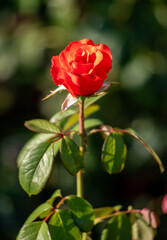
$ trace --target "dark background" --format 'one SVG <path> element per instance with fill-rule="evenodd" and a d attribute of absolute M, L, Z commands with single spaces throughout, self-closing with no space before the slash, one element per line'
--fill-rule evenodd
<path fill-rule="evenodd" d="M 15 239 L 18 232 L 30 212 L 49 197 L 55 189 L 61 188 L 63 195 L 75 193 L 75 178 L 70 176 L 61 166 L 59 156 L 56 159 L 52 175 L 44 190 L 37 196 L 28 197 L 19 185 L 16 158 L 23 144 L 34 134 L 24 128 L 24 121 L 35 118 L 44 118 L 49 119 L 55 112 L 59 111 L 65 95 L 61 93 L 41 103 L 42 98 L 56 88 L 50 77 L 50 60 L 52 56 L 60 53 L 69 42 L 85 38 L 90 38 L 97 44 L 101 42 L 109 46 L 113 55 L 113 68 L 109 77 L 112 81 L 120 82 L 120 85 L 111 85 L 108 95 L 99 101 L 101 108 L 97 116 L 106 123 L 114 127 L 127 128 L 132 126 L 149 145 L 155 149 L 166 167 L 167 147 L 167 34 L 167 4 L 165 0 L 49 0 L 8 0 L 0 2 L 0 137 L 0 238 L 5 240 Z M 85 189 L 85 198 L 91 202 L 94 207 L 121 204 L 125 207 L 132 205 L 136 208 L 148 207 L 161 214 L 160 204 L 163 196 L 167 191 L 167 173 L 160 174 L 158 166 L 141 144 L 127 137 L 128 153 L 126 167 L 121 174 L 110 176 L 101 169 L 100 157 L 101 153 L 102 139 L 98 135 L 89 139 L 89 152 L 86 158 Z M 167 220 L 166 215 L 161 215 L 161 220 L 156 239 L 161 240 L 167 239 L 167 232 L 166 228 Z M 97 234 L 94 239 L 98 239 Z"/>

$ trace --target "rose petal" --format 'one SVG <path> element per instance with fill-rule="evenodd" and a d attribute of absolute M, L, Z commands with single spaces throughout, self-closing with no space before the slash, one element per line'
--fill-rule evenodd
<path fill-rule="evenodd" d="M 90 45 L 94 46 L 95 45 L 93 41 L 89 39 L 85 38 L 79 41 L 79 42 L 86 45 Z"/>
<path fill-rule="evenodd" d="M 89 55 L 88 59 L 89 64 L 90 63 L 94 63 L 96 59 L 96 55 L 97 49 L 95 52 L 91 53 L 89 53 L 88 57 Z"/>
<path fill-rule="evenodd" d="M 72 86 L 67 83 L 72 81 L 69 75 L 68 74 L 68 78 L 64 81 L 63 85 L 74 98 L 76 94 L 75 92 L 75 88 L 74 90 Z"/>
<path fill-rule="evenodd" d="M 82 46 L 82 45 L 83 44 L 78 41 L 74 41 L 72 42 L 60 53 L 59 58 L 60 62 L 63 66 L 65 69 L 69 69 L 70 68 L 69 63 L 73 60 L 72 57 L 73 54 L 71 53 L 74 53 L 76 50 L 77 49 Z"/>
<path fill-rule="evenodd" d="M 96 45 L 96 48 L 103 52 L 106 52 L 109 56 L 111 59 L 112 61 L 112 55 L 110 49 L 107 45 L 103 44 L 99 43 L 101 44 Z"/>
<path fill-rule="evenodd" d="M 94 63 L 94 67 L 92 71 L 92 74 L 97 75 L 103 79 L 103 80 L 107 77 L 107 73 L 111 70 L 112 66 L 112 61 L 110 57 L 105 52 L 97 51 L 96 55 L 96 59 Z"/>
<path fill-rule="evenodd" d="M 103 58 L 104 55 L 105 54 L 100 51 L 97 51 L 96 54 L 96 58 L 94 62 L 94 66 L 96 67 L 98 65 L 103 61 L 104 57 Z"/>
<path fill-rule="evenodd" d="M 73 57 L 73 61 L 78 62 L 85 63 L 89 62 L 88 61 L 89 52 L 84 49 L 80 48 L 76 50 L 76 52 Z"/>
<path fill-rule="evenodd" d="M 67 73 L 65 70 L 64 72 L 64 70 L 59 62 L 59 60 L 58 56 L 54 57 L 53 56 L 52 60 L 51 75 L 53 80 L 56 85 L 63 85 L 71 94 L 73 96 L 75 95 L 73 90 L 71 89 L 70 85 L 67 84 L 67 82 L 70 82 L 70 77 Z"/>
<path fill-rule="evenodd" d="M 57 56 L 53 56 L 51 62 L 52 62 L 51 71 L 50 70 L 52 78 L 56 85 L 61 85 L 64 80 L 64 73 L 61 66 L 59 61 L 59 57 Z"/>
<path fill-rule="evenodd" d="M 72 65 L 72 72 L 79 75 L 86 74 L 88 74 L 91 69 L 93 68 L 93 64 L 92 63 L 82 64 L 75 62 L 73 62 Z"/>
<path fill-rule="evenodd" d="M 95 76 L 88 74 L 83 75 L 79 76 L 75 74 L 69 73 L 68 74 L 70 77 L 66 82 L 69 87 L 69 84 L 72 90 L 73 88 L 74 93 L 77 95 L 81 96 L 85 96 L 90 95 L 94 93 L 102 86 L 103 82 L 104 81 L 96 76 Z"/>

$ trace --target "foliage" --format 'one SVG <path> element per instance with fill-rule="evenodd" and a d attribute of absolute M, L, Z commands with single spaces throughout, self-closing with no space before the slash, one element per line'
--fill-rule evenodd
<path fill-rule="evenodd" d="M 91 103 L 90 99 L 81 113 L 81 107 L 84 106 L 84 98 L 79 99 L 79 113 L 76 107 L 72 112 L 68 109 L 63 113 L 56 113 L 49 121 L 41 119 L 26 121 L 25 126 L 29 129 L 39 134 L 34 137 L 25 146 L 18 157 L 19 175 L 20 184 L 25 191 L 30 195 L 36 195 L 43 189 L 50 175 L 54 159 L 58 151 L 60 151 L 61 160 L 64 167 L 71 175 L 78 175 L 84 167 L 84 160 L 85 142 L 90 135 L 100 132 L 104 138 L 104 142 L 102 148 L 102 166 L 104 170 L 110 174 L 121 172 L 124 169 L 127 151 L 127 148 L 123 138 L 124 134 L 128 134 L 140 141 L 153 156 L 163 172 L 163 164 L 155 152 L 140 138 L 131 130 L 127 129 L 123 130 L 102 124 L 101 120 L 88 118 L 100 108 L 93 103 L 100 98 L 94 95 L 94 99 Z M 48 200 L 35 209 L 25 222 L 18 235 L 17 239 L 20 240 L 27 238 L 31 240 L 42 238 L 43 239 L 77 239 L 75 240 L 87 238 L 91 239 L 91 233 L 94 226 L 102 222 L 107 220 L 107 223 L 102 232 L 101 240 L 116 239 L 130 239 L 135 238 L 144 240 L 148 235 L 150 240 L 154 238 L 155 230 L 159 224 L 159 217 L 147 209 L 140 210 L 131 208 L 125 211 L 121 210 L 122 206 L 117 206 L 105 207 L 94 209 L 89 202 L 79 196 L 62 196 L 60 190 L 57 190 Z M 78 124 L 78 118 L 81 119 L 85 115 L 85 127 L 86 133 L 80 132 L 80 119 Z M 75 135 L 80 135 L 82 139 L 80 149 L 75 141 Z M 100 128 L 89 129 L 98 125 Z M 72 105 L 68 103 L 68 108 Z M 68 97 L 67 102 L 71 101 Z M 72 100 L 72 104 L 76 103 Z M 86 124 L 88 121 L 91 124 Z M 49 134 L 49 137 L 44 136 Z M 55 205 L 58 198 L 59 200 Z"/>

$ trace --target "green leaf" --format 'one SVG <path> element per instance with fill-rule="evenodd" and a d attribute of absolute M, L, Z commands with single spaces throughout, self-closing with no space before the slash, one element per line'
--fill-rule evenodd
<path fill-rule="evenodd" d="M 49 222 L 49 229 L 52 239 L 61 240 L 81 240 L 81 234 L 77 226 L 75 225 L 72 217 L 70 211 L 62 209 L 58 209 L 51 218 Z"/>
<path fill-rule="evenodd" d="M 105 219 L 111 217 L 110 214 L 111 214 L 116 211 L 118 211 L 123 207 L 120 205 L 116 205 L 118 206 L 110 207 L 106 207 L 98 208 L 94 209 L 95 218 L 94 225 L 98 224 L 99 223 Z"/>
<path fill-rule="evenodd" d="M 50 120 L 52 123 L 56 123 L 56 125 L 59 121 L 63 120 L 68 117 L 75 114 L 78 110 L 78 108 L 74 108 L 76 109 L 68 109 L 65 111 L 64 112 L 60 111 L 53 115 Z"/>
<path fill-rule="evenodd" d="M 128 134 L 132 136 L 141 143 L 145 146 L 145 147 L 150 153 L 158 164 L 160 168 L 161 173 L 165 171 L 163 170 L 165 170 L 163 165 L 160 159 L 153 149 L 148 145 L 138 136 L 134 130 L 130 129 L 125 129 L 123 132 Z"/>
<path fill-rule="evenodd" d="M 69 129 L 73 126 L 78 123 L 79 114 L 77 113 L 75 114 L 69 118 L 64 127 L 64 131 L 68 130 Z M 99 110 L 99 106 L 97 105 L 93 105 L 85 109 L 84 110 L 84 116 L 85 118 L 89 116 Z"/>
<path fill-rule="evenodd" d="M 52 205 L 53 205 L 54 201 L 58 198 L 62 197 L 61 192 L 60 188 L 59 190 L 58 188 L 47 201 L 47 203 L 48 203 Z"/>
<path fill-rule="evenodd" d="M 42 133 L 60 133 L 60 131 L 58 127 L 52 123 L 46 120 L 40 119 L 36 119 L 28 121 L 25 122 L 25 126 L 32 131 Z"/>
<path fill-rule="evenodd" d="M 102 124 L 102 121 L 98 119 L 86 119 L 84 122 L 84 126 L 85 130 L 90 129 L 88 128 L 93 128 L 94 127 Z M 79 131 L 79 124 L 76 125 L 72 128 L 72 130 Z"/>
<path fill-rule="evenodd" d="M 132 240 L 132 233 L 131 224 L 128 218 L 125 214 L 119 214 L 115 216 L 108 222 L 108 223 L 106 228 L 103 230 L 101 240 Z"/>
<path fill-rule="evenodd" d="M 25 157 L 34 146 L 40 144 L 38 143 L 47 142 L 51 139 L 55 137 L 55 134 L 47 134 L 39 133 L 41 134 L 36 134 L 30 139 L 28 141 L 23 147 L 18 156 L 17 162 L 18 166 L 19 167 L 24 159 L 25 159 Z M 56 142 L 57 144 L 59 143 L 57 142 Z M 55 153 L 56 155 L 56 150 Z"/>
<path fill-rule="evenodd" d="M 95 217 L 96 218 L 102 217 L 112 213 L 115 211 L 119 211 L 122 207 L 121 205 L 116 205 L 118 206 L 110 207 L 106 207 L 98 208 L 94 209 Z"/>
<path fill-rule="evenodd" d="M 47 210 L 45 211 L 39 215 L 40 220 L 41 219 L 45 219 L 47 216 L 51 213 L 51 214 L 53 213 L 52 211 L 52 213 L 51 212 L 50 210 Z"/>
<path fill-rule="evenodd" d="M 44 203 L 42 204 L 35 209 L 30 215 L 25 222 L 25 224 L 30 223 L 34 221 L 36 219 L 43 213 L 47 211 L 52 212 L 50 211 L 54 208 L 53 207 L 51 204 L 47 203 Z"/>
<path fill-rule="evenodd" d="M 115 133 L 111 133 L 106 139 L 103 146 L 102 152 L 102 165 L 105 171 L 106 171 L 110 174 L 115 173 L 122 171 L 125 165 L 126 155 L 127 151 L 126 146 L 122 137 L 118 133 L 114 132 Z"/>
<path fill-rule="evenodd" d="M 85 129 L 94 128 L 92 127 L 98 126 L 102 124 L 102 121 L 98 119 L 94 119 L 96 118 L 92 119 L 86 119 L 85 122 Z"/>
<path fill-rule="evenodd" d="M 90 203 L 84 199 L 76 196 L 68 196 L 67 199 L 67 204 L 72 212 L 72 215 L 75 223 L 79 228 L 81 231 L 85 232 L 89 232 L 93 228 L 94 220 L 94 212 L 92 207 Z"/>
<path fill-rule="evenodd" d="M 56 156 L 60 148 L 61 141 L 59 140 L 53 143 L 53 152 L 54 158 Z"/>
<path fill-rule="evenodd" d="M 88 107 L 84 109 L 84 117 L 86 117 L 90 116 L 90 115 L 95 113 L 95 112 L 99 111 L 100 107 L 99 105 L 95 104 L 94 105 L 88 106 L 86 106 Z"/>
<path fill-rule="evenodd" d="M 145 240 L 153 240 L 156 232 L 153 228 L 152 229 L 142 217 L 138 216 L 138 217 L 132 226 L 132 233 L 133 239 L 140 240 L 140 239 Z"/>
<path fill-rule="evenodd" d="M 71 139 L 67 137 L 64 137 L 61 142 L 61 148 L 60 153 L 62 161 L 63 164 L 66 169 L 70 174 L 75 175 L 76 175 L 78 171 L 82 169 L 84 166 L 84 162 L 83 158 L 80 154 L 80 152 L 79 148 L 75 142 Z"/>
<path fill-rule="evenodd" d="M 48 178 L 51 172 L 53 161 L 53 144 L 50 142 L 45 142 L 37 145 L 28 152 L 21 164 L 19 170 L 19 177 L 20 183 L 23 189 L 30 195 L 34 195 L 39 193 L 45 185 Z"/>
<path fill-rule="evenodd" d="M 29 223 L 24 225 L 21 229 L 17 238 L 17 240 L 51 240 L 51 237 L 46 222 L 32 222 L 34 223 Z"/>
<path fill-rule="evenodd" d="M 101 95 L 91 97 L 87 97 L 85 100 L 85 105 L 84 103 L 85 108 L 86 108 L 97 101 L 108 93 L 104 92 L 100 94 Z"/>
<path fill-rule="evenodd" d="M 76 124 L 77 122 L 78 124 L 78 120 L 79 116 L 77 112 L 76 114 L 72 115 L 66 122 L 64 126 L 63 130 L 66 131 Z"/>

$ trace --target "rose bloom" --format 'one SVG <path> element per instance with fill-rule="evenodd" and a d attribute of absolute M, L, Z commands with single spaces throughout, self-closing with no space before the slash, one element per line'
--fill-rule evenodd
<path fill-rule="evenodd" d="M 92 40 L 88 39 L 83 39 L 79 41 L 74 41 L 69 44 L 58 56 L 53 56 L 51 62 L 52 62 L 51 71 L 51 75 L 53 80 L 56 85 L 63 85 L 69 92 L 73 96 L 77 95 L 80 96 L 85 96 L 93 94 L 102 86 L 106 78 L 108 73 L 112 67 L 112 55 L 110 50 L 105 44 L 101 44 L 95 45 Z"/>

